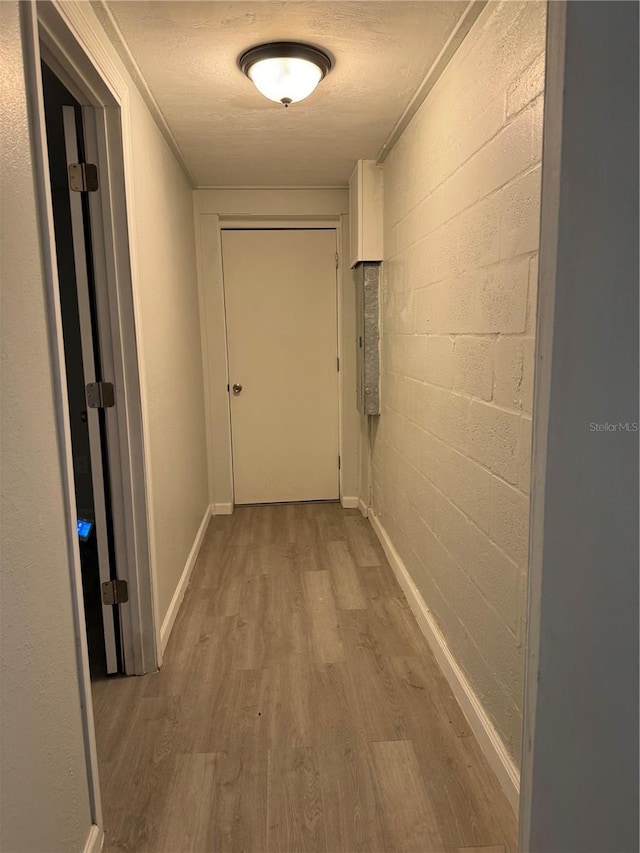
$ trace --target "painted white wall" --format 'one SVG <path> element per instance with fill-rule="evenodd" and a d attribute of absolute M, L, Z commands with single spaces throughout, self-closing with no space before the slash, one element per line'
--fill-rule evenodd
<path fill-rule="evenodd" d="M 50 851 L 54 853 L 82 850 L 90 830 L 91 820 L 77 669 L 67 537 L 72 535 L 65 513 L 63 477 L 58 442 L 45 297 L 28 124 L 18 2 L 0 3 L 0 161 L 1 389 L 0 406 L 1 442 L 0 515 L 1 519 L 0 718 L 2 722 L 0 760 L 0 848 L 4 851 Z"/>
<path fill-rule="evenodd" d="M 152 557 L 157 589 L 158 619 L 163 622 L 209 502 L 207 482 L 207 463 L 199 309 L 192 188 L 132 83 L 130 107 L 132 126 L 131 148 L 134 167 L 136 282 L 138 305 L 137 329 L 140 335 L 146 416 L 153 540 Z"/>
<path fill-rule="evenodd" d="M 539 348 L 534 432 L 530 623 L 527 669 L 527 724 L 523 759 L 520 851 L 524 853 L 638 851 L 638 432 L 639 349 L 638 344 L 638 4 L 625 3 L 567 3 L 550 3 L 548 53 L 549 58 L 542 205 Z"/>
<path fill-rule="evenodd" d="M 357 499 L 359 492 L 359 419 L 356 403 L 355 358 L 355 290 L 349 268 L 346 240 L 348 236 L 348 189 L 236 189 L 198 190 L 194 192 L 196 231 L 203 325 L 205 384 L 207 404 L 209 409 L 208 430 L 211 502 L 217 512 L 230 511 L 233 503 L 233 488 L 231 462 L 231 437 L 228 400 L 223 280 L 219 230 L 221 221 L 291 222 L 322 221 L 328 227 L 340 226 L 344 249 L 340 251 L 341 295 L 342 380 L 341 403 L 342 464 L 342 496 Z"/>
<path fill-rule="evenodd" d="M 546 4 L 537 2 L 504 2 L 488 4 L 392 151 L 384 167 L 385 252 L 382 319 L 382 414 L 372 436 L 373 505 L 378 516 L 512 758 L 519 761 L 522 712 L 524 620 L 527 569 L 531 412 L 536 293 Z"/>

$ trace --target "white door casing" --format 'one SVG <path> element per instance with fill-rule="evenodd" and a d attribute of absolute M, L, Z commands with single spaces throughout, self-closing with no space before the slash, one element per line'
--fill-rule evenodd
<path fill-rule="evenodd" d="M 267 229 L 263 230 L 223 230 L 222 243 L 232 429 L 234 491 L 236 504 L 339 499 L 339 438 L 337 328 L 336 229 Z M 233 385 L 242 385 L 240 394 L 233 393 Z"/>

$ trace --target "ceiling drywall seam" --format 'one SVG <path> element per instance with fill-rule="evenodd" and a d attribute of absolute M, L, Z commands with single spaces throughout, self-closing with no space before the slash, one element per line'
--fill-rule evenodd
<path fill-rule="evenodd" d="M 124 37 L 105 0 L 91 0 L 91 5 L 102 26 L 132 78 L 139 92 L 162 134 L 187 178 L 193 188 L 197 188 L 197 183 L 187 164 L 180 148 L 162 112 L 130 50 Z"/>
<path fill-rule="evenodd" d="M 467 8 L 417 90 L 381 148 L 377 158 L 377 165 L 383 164 L 389 153 L 420 107 L 469 32 L 489 0 L 470 0 Z"/>

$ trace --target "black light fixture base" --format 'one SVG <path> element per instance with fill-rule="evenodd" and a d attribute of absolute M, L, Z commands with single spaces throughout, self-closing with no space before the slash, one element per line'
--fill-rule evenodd
<path fill-rule="evenodd" d="M 249 71 L 252 66 L 261 60 L 277 58 L 298 58 L 313 62 L 321 71 L 323 79 L 332 68 L 333 61 L 329 54 L 319 48 L 309 44 L 300 42 L 269 42 L 252 47 L 243 52 L 238 58 L 237 63 L 239 68 L 245 75 L 249 76 Z"/>

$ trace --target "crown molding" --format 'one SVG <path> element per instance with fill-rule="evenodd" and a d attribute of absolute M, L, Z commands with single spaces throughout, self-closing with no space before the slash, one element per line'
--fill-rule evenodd
<path fill-rule="evenodd" d="M 431 91 L 487 4 L 488 0 L 470 0 L 469 4 L 417 90 L 393 128 L 380 150 L 376 161 L 378 166 L 383 164 L 392 149 Z"/>
<path fill-rule="evenodd" d="M 76 6 L 83 7 L 80 13 L 85 20 L 87 29 L 93 27 L 86 14 L 86 6 L 90 6 L 97 23 L 101 27 L 125 68 L 134 85 L 151 114 L 154 120 L 192 187 L 196 189 L 197 183 L 187 164 L 180 147 L 166 119 L 141 70 L 133 56 L 122 33 L 107 4 L 106 0 L 90 0 L 90 4 L 76 0 L 56 0 L 64 10 L 68 6 Z"/>

